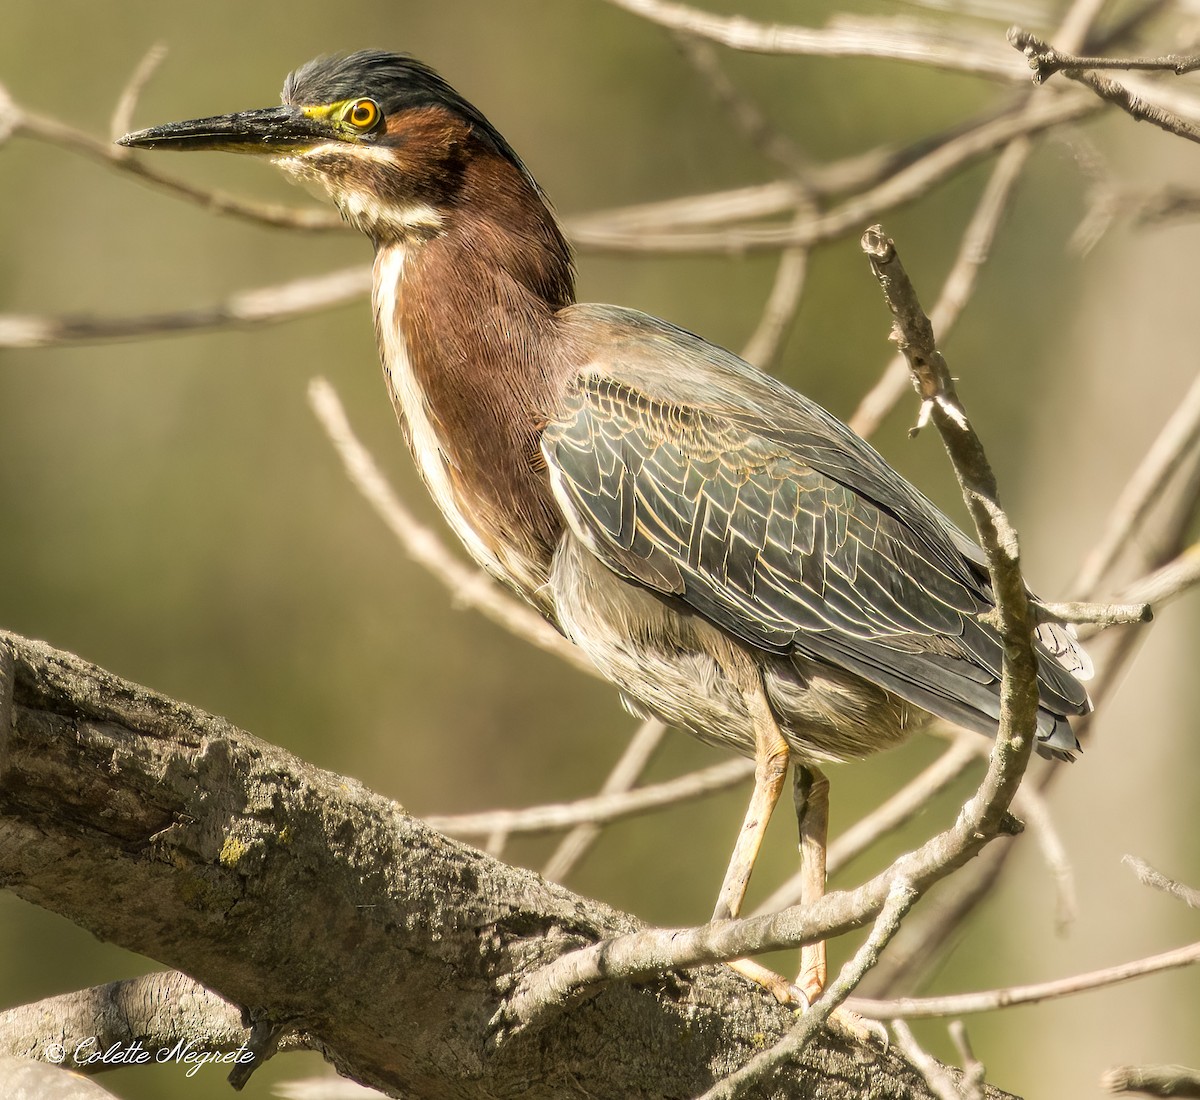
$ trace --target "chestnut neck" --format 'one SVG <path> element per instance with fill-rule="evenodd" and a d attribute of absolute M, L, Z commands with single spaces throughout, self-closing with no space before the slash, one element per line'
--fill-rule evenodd
<path fill-rule="evenodd" d="M 419 226 L 406 235 L 376 238 L 376 303 L 394 303 L 394 318 L 378 314 L 380 345 L 397 404 L 414 451 L 435 441 L 457 508 L 487 544 L 508 541 L 530 560 L 536 575 L 546 570 L 561 531 L 561 516 L 554 504 L 539 449 L 540 434 L 563 392 L 573 359 L 560 334 L 557 313 L 574 300 L 573 273 L 568 245 L 531 178 L 510 160 L 487 148 L 466 159 L 452 194 L 439 196 L 437 227 Z M 387 324 L 399 325 L 406 364 L 387 363 L 397 346 L 387 338 Z M 409 392 L 397 393 L 396 368 L 408 370 Z M 414 428 L 421 414 L 430 430 L 418 439 Z M 401 263 L 388 262 L 398 248 L 403 254 Z M 380 287 L 378 281 L 395 278 L 395 287 Z M 417 453 L 419 467 L 430 460 Z"/>

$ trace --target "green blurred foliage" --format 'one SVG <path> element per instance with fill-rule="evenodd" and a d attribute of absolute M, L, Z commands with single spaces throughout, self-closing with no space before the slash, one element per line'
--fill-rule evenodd
<path fill-rule="evenodd" d="M 527 648 L 454 601 L 406 559 L 347 482 L 304 402 L 307 379 L 322 373 L 336 385 L 359 432 L 420 516 L 437 523 L 413 472 L 381 383 L 365 301 L 283 325 L 105 345 L 0 352 L 0 626 L 48 640 L 130 678 L 218 713 L 320 765 L 362 778 L 418 814 L 521 805 L 594 793 L 634 726 L 609 688 Z M 564 214 L 765 181 L 777 170 L 739 137 L 667 35 L 598 0 L 379 0 L 346 9 L 305 0 L 283 5 L 4 1 L 0 81 L 20 104 L 102 135 L 128 74 L 155 41 L 171 51 L 138 103 L 135 126 L 273 103 L 286 71 L 315 54 L 370 45 L 407 50 L 434 64 L 507 134 Z M 945 347 L 1024 533 L 1029 575 L 1050 593 L 1066 583 L 1114 495 L 1194 369 L 1176 310 L 1158 313 L 1156 349 L 1139 336 L 1137 373 L 1105 365 L 1092 336 L 1119 308 L 1096 292 L 1105 270 L 1133 260 L 1167 270 L 1181 246 L 1167 240 L 1109 242 L 1087 267 L 1063 247 L 1083 208 L 1084 180 L 1061 145 L 1034 160 L 968 313 Z M 1200 849 L 1171 806 L 1194 798 L 1196 684 L 1193 606 L 1157 628 L 1149 679 L 1135 673 L 1064 790 L 1058 819 L 1079 875 L 1083 911 L 1071 942 L 1053 938 L 1053 890 L 1032 846 L 941 976 L 939 988 L 966 989 L 1081 970 L 1195 937 L 1179 911 L 1131 883 L 1115 862 L 1126 846 L 1183 878 L 1200 882 Z M 247 289 L 368 260 L 368 244 L 349 233 L 298 235 L 213 216 L 59 149 L 15 139 L 0 148 L 0 312 L 125 314 L 187 308 Z M 728 72 L 809 155 L 820 162 L 933 132 L 1010 93 L 985 82 L 893 64 L 721 54 Z M 1076 1094 L 1119 1056 L 1195 1062 L 1200 1020 L 1194 975 L 1143 985 L 1145 1033 L 1126 1051 L 1114 1045 L 1101 998 L 977 1021 L 971 1031 L 997 1082 L 1022 1092 Z M 614 826 L 569 884 L 659 923 L 697 922 L 708 914 L 744 803 L 744 791 Z M 889 359 L 888 318 L 854 239 L 814 254 L 807 295 L 777 371 L 844 416 Z M 737 349 L 752 332 L 775 269 L 772 256 L 663 258 L 580 255 L 580 297 L 638 306 Z M 9 1005 L 154 968 L 46 913 L 0 893 L 0 990 Z M 976 167 L 884 220 L 931 304 L 986 176 Z M 925 740 L 834 774 L 834 832 L 860 816 L 932 759 L 938 743 Z M 915 406 L 904 401 L 874 440 L 893 463 L 960 519 L 954 481 L 932 433 L 906 441 Z M 159 164 L 198 184 L 299 205 L 307 200 L 261 164 L 214 155 Z M 106 1082 L 126 1098 L 226 1096 L 219 1070 L 188 1079 L 171 1069 L 120 1071 Z M 883 851 L 864 858 L 840 881 L 849 882 L 948 821 L 969 788 L 960 784 Z M 794 868 L 793 822 L 779 814 L 750 899 L 762 897 Z M 1097 131 L 1115 157 L 1172 170 L 1174 149 L 1164 137 L 1133 148 L 1119 120 Z M 716 762 L 716 752 L 673 734 L 650 778 Z M 750 15 L 817 23 L 827 8 L 762 1 L 737 6 Z M 265 1098 L 271 1081 L 312 1072 L 314 1062 L 278 1058 L 244 1092 Z M 544 839 L 513 844 L 509 857 L 537 866 L 553 845 Z M 1183 287 L 1168 277 L 1139 291 L 1153 301 L 1175 301 Z M 921 1033 L 942 1056 L 953 1056 L 938 1026 Z M 1082 1017 L 1101 1034 L 1077 1049 Z"/>

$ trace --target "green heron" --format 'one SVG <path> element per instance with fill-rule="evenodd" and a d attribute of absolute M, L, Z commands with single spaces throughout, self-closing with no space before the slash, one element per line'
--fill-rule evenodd
<path fill-rule="evenodd" d="M 317 184 L 375 247 L 373 309 L 386 384 L 421 475 L 448 523 L 480 565 L 539 609 L 615 683 L 631 706 L 756 760 L 754 792 L 716 904 L 714 918 L 737 916 L 770 813 L 793 763 L 807 901 L 824 892 L 828 786 L 819 764 L 860 757 L 895 744 L 933 715 L 989 735 L 997 729 L 1002 645 L 986 614 L 994 606 L 981 551 L 863 440 L 814 403 L 735 356 L 678 327 L 627 308 L 575 303 L 571 251 L 535 179 L 499 131 L 432 69 L 408 56 L 366 51 L 314 60 L 286 77 L 281 106 L 154 127 L 121 138 L 126 147 L 259 153 L 302 181 Z M 1087 659 L 1064 627 L 1041 626 L 1037 747 L 1044 756 L 1067 758 L 1078 747 L 1067 717 L 1087 712 Z M 825 984 L 823 944 L 804 952 L 799 988 L 810 1000 Z"/>

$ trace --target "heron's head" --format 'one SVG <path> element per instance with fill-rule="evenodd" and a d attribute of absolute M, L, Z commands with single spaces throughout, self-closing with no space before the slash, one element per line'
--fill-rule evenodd
<path fill-rule="evenodd" d="M 377 51 L 362 51 L 312 60 L 285 78 L 281 106 L 167 124 L 130 133 L 118 141 L 124 146 L 143 149 L 220 150 L 264 155 L 301 180 L 321 185 L 346 218 L 378 242 L 438 232 L 453 215 L 473 175 L 486 178 L 486 187 L 474 187 L 474 200 L 499 206 L 542 204 L 541 192 L 518 156 L 488 120 L 431 68 L 409 56 Z"/>

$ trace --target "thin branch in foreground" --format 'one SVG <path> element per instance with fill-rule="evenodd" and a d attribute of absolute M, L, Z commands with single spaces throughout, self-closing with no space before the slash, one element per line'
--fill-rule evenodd
<path fill-rule="evenodd" d="M 667 730 L 666 724 L 657 719 L 651 718 L 643 721 L 607 778 L 599 794 L 606 795 L 625 793 L 635 787 L 662 742 Z M 540 873 L 548 880 L 562 882 L 600 836 L 601 826 L 594 822 L 582 822 L 574 827 L 561 841 Z"/>
<path fill-rule="evenodd" d="M 0 90 L 0 136 L 11 133 L 42 141 L 84 156 L 192 203 L 209 212 L 236 217 L 269 227 L 309 231 L 345 230 L 348 225 L 336 214 L 320 207 L 298 208 L 272 203 L 259 203 L 218 191 L 202 188 L 153 168 L 134 153 L 68 125 L 56 119 L 30 112 L 18 106 Z"/>
<path fill-rule="evenodd" d="M 275 323 L 345 304 L 369 293 L 371 282 L 370 266 L 355 266 L 319 276 L 302 278 L 276 285 L 236 293 L 213 305 L 196 309 L 119 317 L 0 314 L 0 348 L 27 348 L 122 339 L 232 326 Z"/>
<path fill-rule="evenodd" d="M 459 837 L 487 836 L 497 832 L 531 834 L 559 831 L 582 824 L 602 824 L 708 795 L 743 782 L 753 774 L 754 762 L 740 757 L 674 779 L 620 793 L 596 795 L 566 803 L 548 804 L 517 810 L 496 810 L 473 814 L 432 816 L 424 818 L 426 824 L 440 832 Z"/>
<path fill-rule="evenodd" d="M 1102 969 L 1051 981 L 971 993 L 936 997 L 881 1000 L 854 998 L 848 1006 L 863 1016 L 878 1019 L 946 1017 L 978 1013 L 1074 995 L 1167 970 L 1200 963 L 1200 941 L 1156 955 Z"/>
<path fill-rule="evenodd" d="M 1068 70 L 1063 73 L 1068 78 L 1089 88 L 1101 99 L 1122 109 L 1136 121 L 1145 121 L 1166 132 L 1193 142 L 1200 143 L 1200 128 L 1159 104 L 1152 103 L 1123 84 L 1090 72 L 1075 72 Z"/>
<path fill-rule="evenodd" d="M 903 919 L 918 898 L 917 891 L 905 879 L 897 878 L 892 884 L 886 903 L 876 919 L 868 937 L 842 969 L 837 978 L 824 993 L 801 1017 L 796 1026 L 772 1047 L 758 1054 L 737 1071 L 717 1084 L 702 1096 L 699 1100 L 734 1100 L 753 1084 L 765 1082 L 783 1063 L 796 1060 L 878 960 L 880 954 L 897 932 Z"/>
<path fill-rule="evenodd" d="M 966 868 L 912 919 L 869 981 L 878 982 L 881 977 L 880 993 L 911 988 L 955 939 L 955 932 L 990 894 L 1015 849 L 1006 846 L 987 850 L 974 865 Z M 1166 493 L 1166 482 L 1156 495 L 1163 502 L 1155 512 L 1148 511 L 1139 532 L 1152 564 L 1160 567 L 1117 595 L 1124 601 L 1148 601 L 1157 606 L 1200 583 L 1200 542 L 1184 549 L 1184 541 L 1193 524 L 1200 496 L 1200 449 L 1184 461 L 1185 475 L 1175 480 L 1178 488 Z M 1092 685 L 1091 695 L 1098 709 L 1120 680 L 1120 673 L 1133 657 L 1144 628 L 1135 628 L 1118 635 Z M 1037 788 L 1044 793 L 1065 772 L 1062 768 L 1048 768 L 1038 778 Z M 1082 588 L 1080 594 L 1085 599 L 1095 596 L 1094 588 Z M 1085 718 L 1080 731 L 1085 731 L 1090 720 Z"/>
<path fill-rule="evenodd" d="M 1100 1086 L 1112 1092 L 1134 1092 L 1156 1097 L 1200 1098 L 1200 1071 L 1181 1066 L 1169 1065 L 1130 1065 L 1110 1068 L 1100 1078 Z"/>
<path fill-rule="evenodd" d="M 596 676 L 596 670 L 583 654 L 531 608 L 503 592 L 495 582 L 480 570 L 461 564 L 431 530 L 418 522 L 401 502 L 362 443 L 356 437 L 334 388 L 323 378 L 314 378 L 309 384 L 308 395 L 311 408 L 342 461 L 348 477 L 396 537 L 408 555 L 448 589 L 458 605 L 472 607 L 517 636 L 561 658 L 574 667 Z"/>
<path fill-rule="evenodd" d="M 1172 895 L 1182 901 L 1191 908 L 1200 909 L 1200 891 L 1180 883 L 1166 876 L 1141 859 L 1127 854 L 1122 858 L 1122 862 L 1130 867 L 1141 882 L 1146 885 Z"/>

